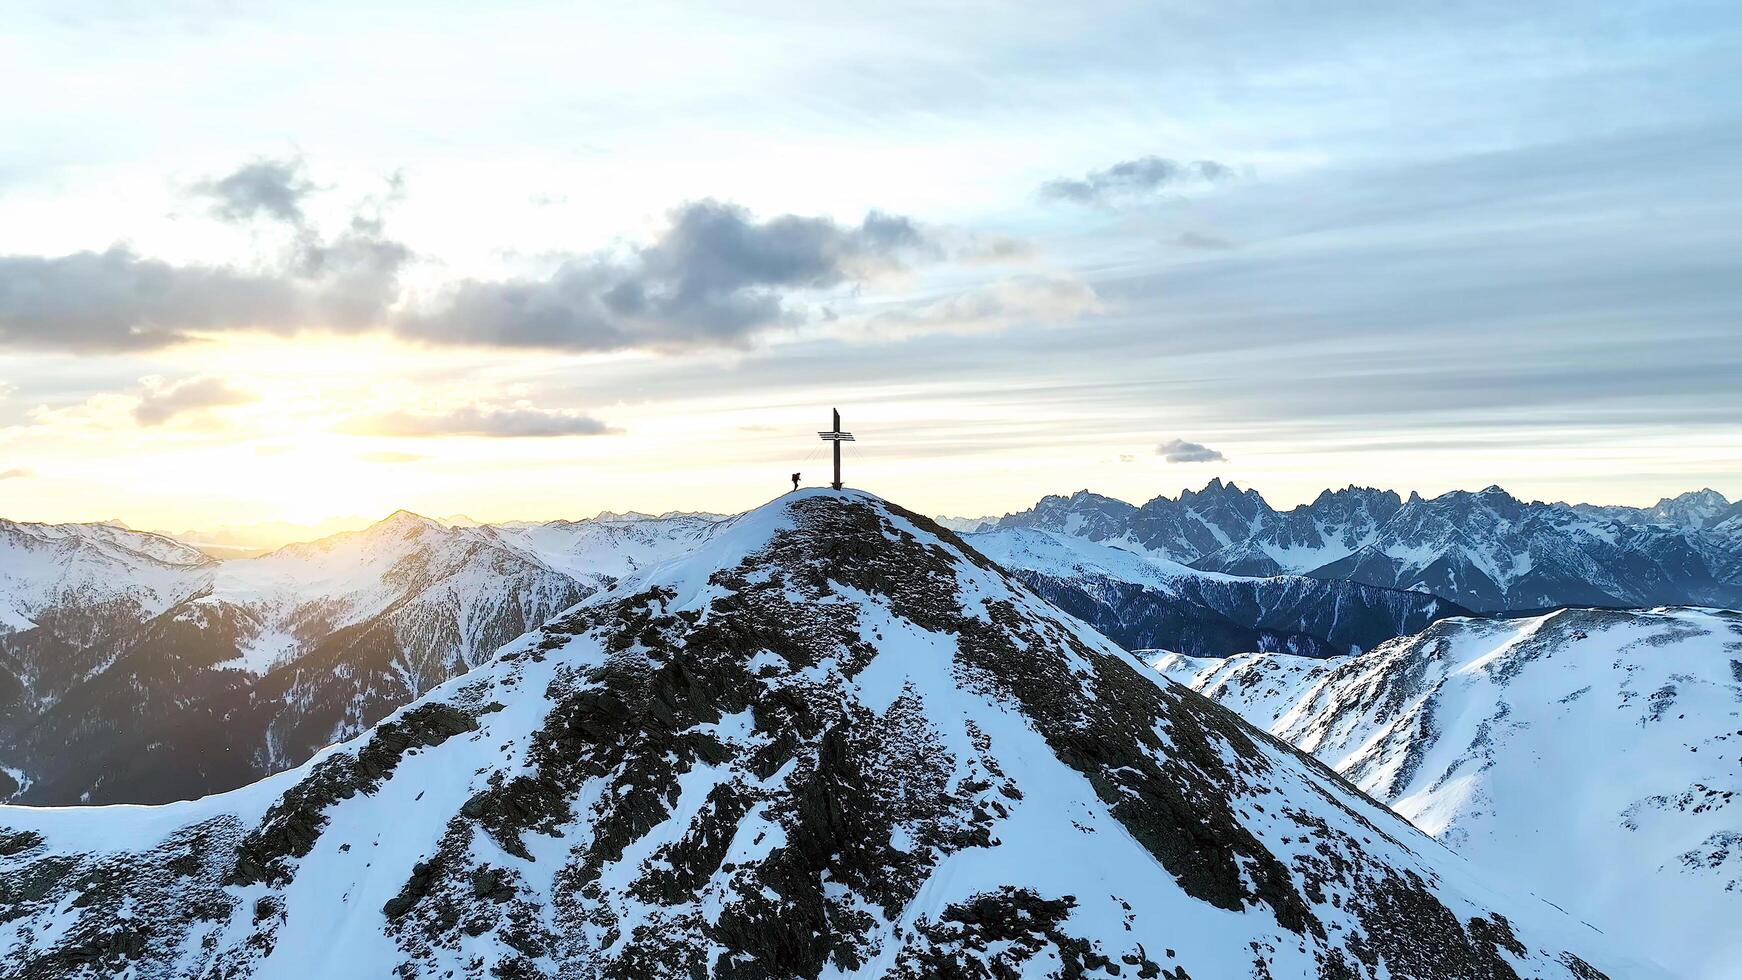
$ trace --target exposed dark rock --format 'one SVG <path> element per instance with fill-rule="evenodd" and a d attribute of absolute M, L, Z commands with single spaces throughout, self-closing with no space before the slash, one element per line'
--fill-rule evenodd
<path fill-rule="evenodd" d="M 1007 886 L 946 907 L 936 921 L 922 921 L 899 956 L 892 976 L 920 980 L 1005 980 L 1023 975 L 1023 968 L 1042 953 L 1050 953 L 1062 966 L 1054 975 L 1064 980 L 1077 980 L 1092 971 L 1113 976 L 1124 975 L 1120 963 L 1135 968 L 1135 976 L 1146 979 L 1163 976 L 1162 969 L 1143 952 L 1140 946 L 1119 956 L 1117 963 L 1098 950 L 1095 944 L 1067 933 L 1063 924 L 1077 902 L 1070 896 L 1047 900 L 1031 890 Z"/>
<path fill-rule="evenodd" d="M 31 831 L 13 831 L 0 828 L 0 857 L 12 857 L 26 852 L 41 845 L 44 839 L 41 834 Z"/>

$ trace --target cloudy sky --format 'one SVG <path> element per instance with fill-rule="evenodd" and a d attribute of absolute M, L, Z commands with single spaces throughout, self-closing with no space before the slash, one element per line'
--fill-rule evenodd
<path fill-rule="evenodd" d="M 826 448 L 814 435 L 837 405 L 861 440 L 847 454 L 849 482 L 934 513 L 995 513 L 1085 486 L 1137 501 L 1219 477 L 1258 487 L 1280 506 L 1350 482 L 1432 492 L 1499 483 L 1526 497 L 1636 503 L 1706 485 L 1742 497 L 1742 15 L 1729 3 L 999 3 L 617 4 L 25 0 L 0 10 L 0 516 L 38 520 L 119 519 L 156 529 L 381 515 L 397 507 L 490 519 L 587 515 L 604 508 L 737 510 L 778 492 L 793 469 L 826 480 Z"/>

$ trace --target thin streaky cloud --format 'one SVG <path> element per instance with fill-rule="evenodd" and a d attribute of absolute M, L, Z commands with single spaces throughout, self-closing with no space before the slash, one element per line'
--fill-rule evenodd
<path fill-rule="evenodd" d="M 1214 160 L 1199 160 L 1184 162 L 1157 156 L 1147 156 L 1117 163 L 1104 169 L 1091 171 L 1083 179 L 1059 178 L 1042 183 L 1038 193 L 1043 201 L 1085 204 L 1107 205 L 1139 200 L 1153 196 L 1159 191 L 1183 184 L 1218 182 L 1232 177 L 1236 174 L 1232 167 Z"/>

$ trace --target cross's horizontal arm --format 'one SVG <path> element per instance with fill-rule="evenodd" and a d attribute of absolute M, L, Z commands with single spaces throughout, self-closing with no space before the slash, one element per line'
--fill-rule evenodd
<path fill-rule="evenodd" d="M 849 432 L 842 432 L 824 431 L 818 433 L 821 439 L 825 441 L 856 441 L 854 435 Z"/>

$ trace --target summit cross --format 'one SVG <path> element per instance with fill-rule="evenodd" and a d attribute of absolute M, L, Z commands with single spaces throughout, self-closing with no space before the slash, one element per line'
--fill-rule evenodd
<path fill-rule="evenodd" d="M 833 489 L 838 490 L 842 489 L 841 471 L 841 443 L 855 440 L 853 433 L 841 431 L 840 412 L 836 408 L 833 412 L 833 430 L 819 432 L 820 439 L 833 443 L 834 479 L 832 483 Z"/>

